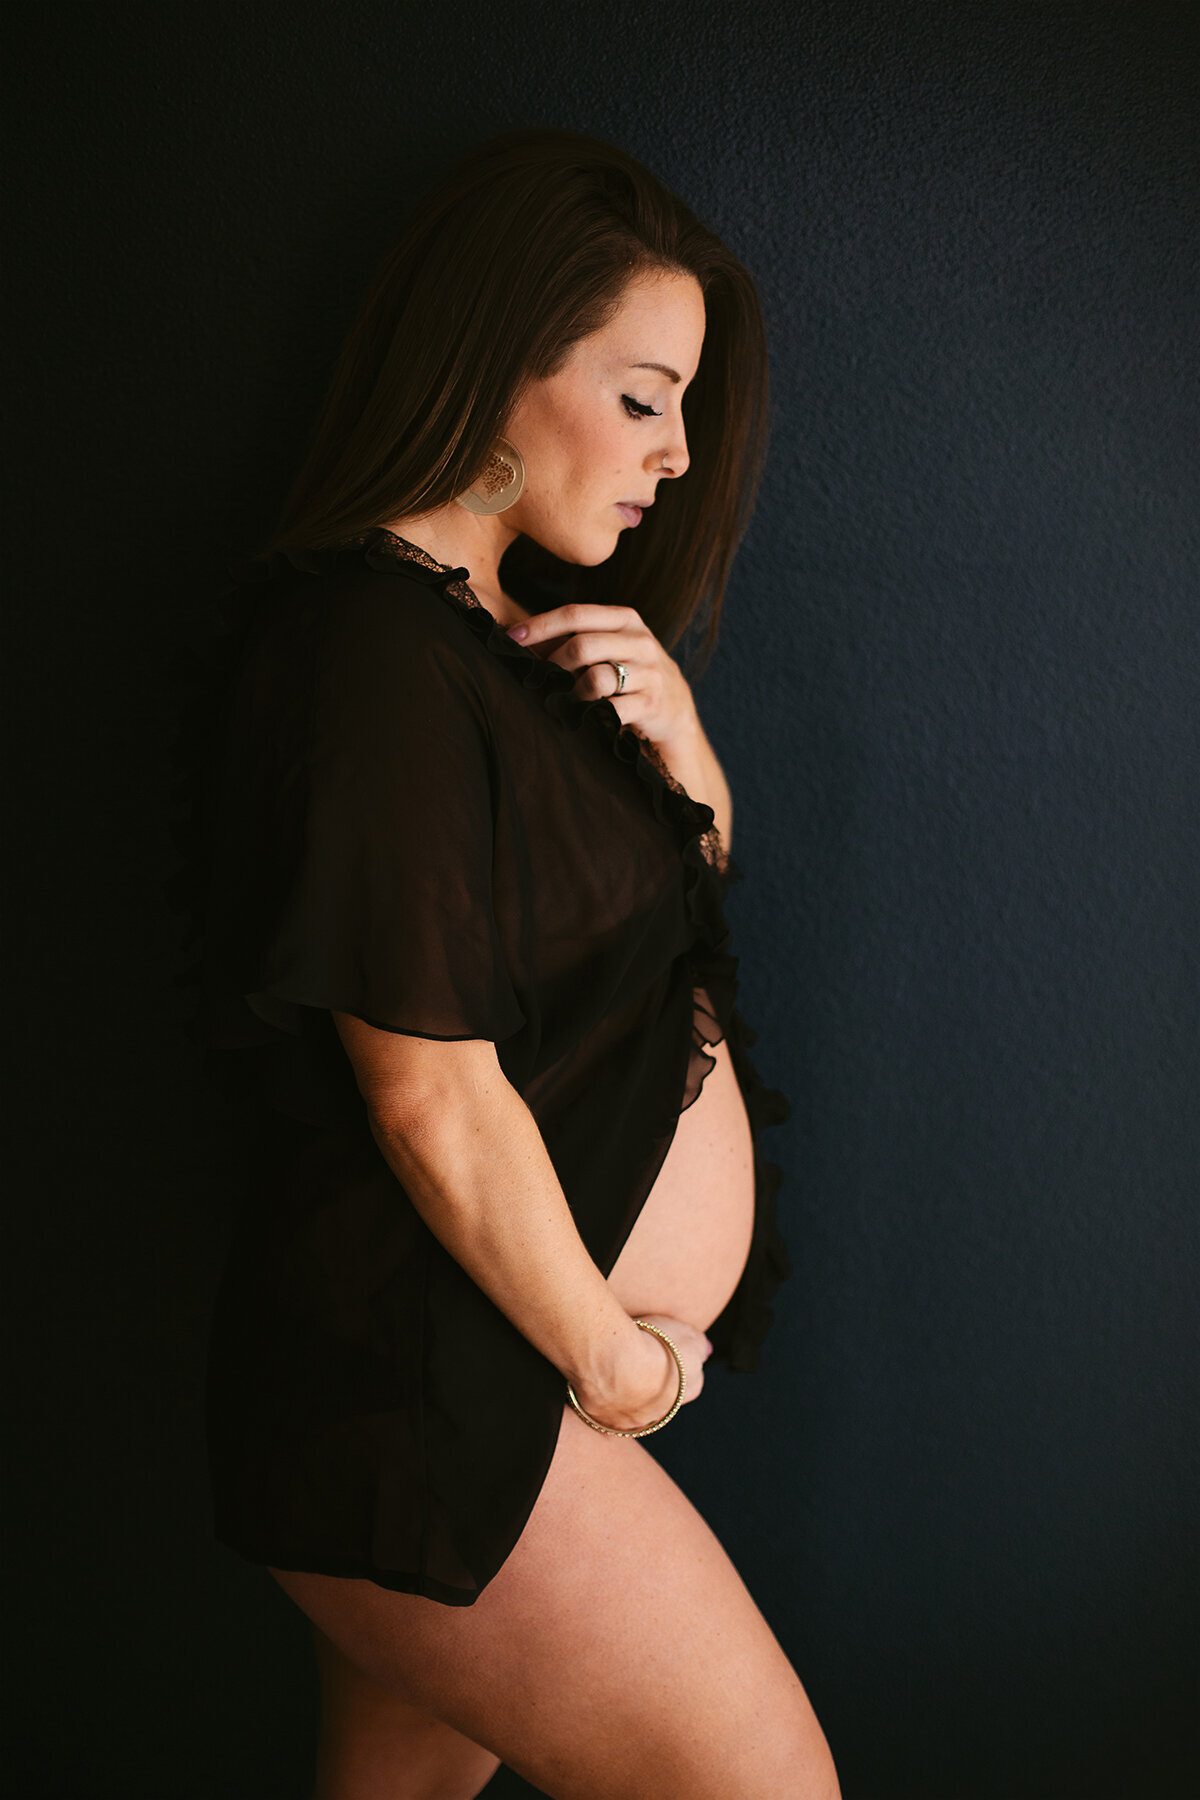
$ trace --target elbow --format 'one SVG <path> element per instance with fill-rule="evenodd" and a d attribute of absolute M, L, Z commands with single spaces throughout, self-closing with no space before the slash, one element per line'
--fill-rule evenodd
<path fill-rule="evenodd" d="M 499 1065 L 495 1043 L 485 1039 L 439 1039 L 374 1026 L 354 1015 L 336 1011 L 333 1017 L 374 1132 L 388 1137 L 426 1131 L 433 1121 L 468 1110 L 505 1080 Z"/>
<path fill-rule="evenodd" d="M 495 1103 L 501 1091 L 513 1092 L 499 1065 L 495 1045 L 490 1040 L 441 1041 L 421 1040 L 431 1054 L 417 1057 L 400 1070 L 394 1068 L 371 1075 L 360 1074 L 359 1085 L 372 1131 L 382 1149 L 396 1144 L 422 1147 L 445 1137 L 462 1138 Z"/>

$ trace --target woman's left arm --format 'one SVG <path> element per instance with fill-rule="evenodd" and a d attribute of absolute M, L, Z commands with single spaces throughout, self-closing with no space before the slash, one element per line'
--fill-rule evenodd
<path fill-rule="evenodd" d="M 692 701 L 694 727 L 666 743 L 654 740 L 671 773 L 693 799 L 709 804 L 714 813 L 716 826 L 726 853 L 731 850 L 732 824 L 732 797 L 726 777 L 695 710 Z"/>
<path fill-rule="evenodd" d="M 576 690 L 582 699 L 609 698 L 623 723 L 635 726 L 654 744 L 671 773 L 693 799 L 711 807 L 726 853 L 731 849 L 732 797 L 724 772 L 702 726 L 691 689 L 681 669 L 633 608 L 589 603 L 572 603 L 547 611 L 509 629 L 509 634 L 538 654 L 577 675 Z M 620 662 L 627 670 L 625 690 L 619 695 L 613 662 Z"/>

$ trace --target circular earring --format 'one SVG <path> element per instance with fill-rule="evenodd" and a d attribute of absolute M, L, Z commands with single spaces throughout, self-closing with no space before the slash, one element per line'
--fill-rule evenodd
<path fill-rule="evenodd" d="M 488 460 L 475 485 L 456 497 L 457 503 L 470 512 L 480 515 L 494 515 L 508 508 L 518 499 L 525 485 L 526 466 L 520 451 L 506 438 L 498 437 L 494 443 Z"/>

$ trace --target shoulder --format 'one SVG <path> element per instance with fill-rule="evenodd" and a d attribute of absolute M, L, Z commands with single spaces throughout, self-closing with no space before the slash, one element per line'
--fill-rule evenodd
<path fill-rule="evenodd" d="M 349 647 L 361 641 L 382 653 L 410 656 L 436 654 L 461 657 L 470 643 L 450 603 L 432 586 L 399 570 L 394 573 L 362 568 L 331 578 L 320 597 L 330 644 Z"/>
<path fill-rule="evenodd" d="M 454 604 L 428 581 L 400 566 L 372 567 L 350 552 L 293 552 L 285 559 L 277 555 L 256 582 L 248 603 L 255 616 L 252 636 L 258 659 L 281 670 L 299 667 L 362 677 L 395 678 L 407 670 L 438 668 L 469 681 L 478 667 L 478 647 Z"/>
<path fill-rule="evenodd" d="M 472 743 L 490 736 L 489 661 L 453 603 L 429 582 L 397 570 L 359 567 L 319 575 L 306 603 L 311 616 L 312 660 L 307 672 L 320 726 L 338 741 L 366 739 L 380 746 L 403 747 L 412 739 L 443 743 L 448 740 Z"/>

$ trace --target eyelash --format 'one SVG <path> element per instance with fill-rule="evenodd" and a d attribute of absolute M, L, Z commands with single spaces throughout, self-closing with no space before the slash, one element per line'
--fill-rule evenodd
<path fill-rule="evenodd" d="M 630 396 L 622 395 L 621 397 L 627 411 L 633 418 L 643 418 L 649 416 L 658 417 L 663 415 L 651 407 L 638 402 Z"/>

